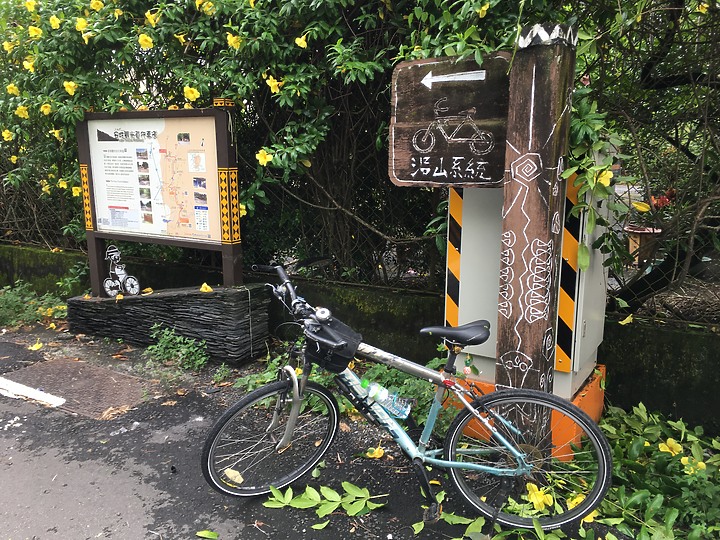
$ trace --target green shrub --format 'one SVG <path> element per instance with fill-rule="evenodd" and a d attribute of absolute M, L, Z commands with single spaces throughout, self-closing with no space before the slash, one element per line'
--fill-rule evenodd
<path fill-rule="evenodd" d="M 158 342 L 148 347 L 144 354 L 153 361 L 172 366 L 176 366 L 184 370 L 198 371 L 206 365 L 209 360 L 205 340 L 200 341 L 177 334 L 174 328 L 167 328 L 160 324 L 152 325 L 150 336 Z"/>
<path fill-rule="evenodd" d="M 12 286 L 7 286 L 0 288 L 0 326 L 19 326 L 37 323 L 41 321 L 51 322 L 55 319 L 64 319 L 67 312 L 67 307 L 59 298 L 51 294 L 39 295 L 27 284 L 19 280 Z"/>

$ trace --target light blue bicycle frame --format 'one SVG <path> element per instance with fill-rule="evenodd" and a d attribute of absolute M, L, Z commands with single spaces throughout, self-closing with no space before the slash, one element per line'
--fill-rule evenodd
<path fill-rule="evenodd" d="M 530 473 L 532 469 L 525 459 L 526 455 L 500 433 L 489 420 L 475 410 L 467 399 L 463 388 L 452 378 L 447 378 L 441 373 L 361 342 L 357 351 L 357 355 L 368 360 L 383 364 L 434 384 L 438 386 L 427 420 L 417 446 L 396 420 L 380 405 L 368 397 L 368 393 L 361 385 L 361 380 L 349 367 L 337 375 L 355 397 L 369 405 L 368 414 L 386 430 L 409 457 L 411 461 L 417 458 L 429 465 L 444 468 L 454 468 L 478 471 L 498 476 L 518 476 Z M 495 467 L 460 461 L 452 461 L 439 458 L 444 449 L 428 449 L 428 444 L 439 413 L 442 408 L 442 398 L 446 390 L 453 392 L 467 410 L 492 433 L 494 440 L 514 457 L 518 465 L 515 469 Z M 506 419 L 496 415 L 492 419 L 500 422 L 512 431 L 521 433 Z M 457 449 L 458 454 L 467 455 L 483 453 L 483 451 Z"/>

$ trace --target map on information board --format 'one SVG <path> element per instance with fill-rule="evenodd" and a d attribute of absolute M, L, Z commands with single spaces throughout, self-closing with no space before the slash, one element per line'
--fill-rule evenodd
<path fill-rule="evenodd" d="M 152 237 L 160 237 L 216 243 L 221 243 L 220 209 L 215 120 L 211 117 L 185 117 L 179 118 L 105 119 L 87 121 L 97 230 L 101 232 L 110 232 Z"/>

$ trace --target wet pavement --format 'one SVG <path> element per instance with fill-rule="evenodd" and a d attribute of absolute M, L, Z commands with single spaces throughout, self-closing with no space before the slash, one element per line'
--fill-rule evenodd
<path fill-rule="evenodd" d="M 156 373 L 137 377 L 143 363 L 142 352 L 117 343 L 36 329 L 0 334 L 0 376 L 5 377 L 39 363 L 64 360 L 73 368 L 83 363 L 101 370 L 103 382 L 88 387 L 85 398 L 98 403 L 120 379 L 135 378 L 143 396 L 140 400 L 119 397 L 85 412 L 80 406 L 53 408 L 30 401 L 0 395 L 0 538 L 9 540 L 38 539 L 76 540 L 102 538 L 130 540 L 191 539 L 204 529 L 218 533 L 220 540 L 305 538 L 322 540 L 344 538 L 419 539 L 458 538 L 466 527 L 440 522 L 415 535 L 411 526 L 422 520 L 422 500 L 414 473 L 393 442 L 365 424 L 344 418 L 339 435 L 328 453 L 319 479 L 303 478 L 293 486 L 298 493 L 307 483 L 341 490 L 341 482 L 349 481 L 377 495 L 388 493 L 386 506 L 362 517 L 350 517 L 340 511 L 320 520 L 312 510 L 265 508 L 266 497 L 239 499 L 221 495 L 206 485 L 198 463 L 205 436 L 215 419 L 240 395 L 233 387 L 211 388 L 211 373 L 185 377 L 178 387 L 164 388 Z M 359 456 L 364 450 L 379 443 L 387 450 L 383 459 L 372 460 Z M 450 493 L 444 510 L 471 515 Z M 315 530 L 312 525 L 331 520 L 325 529 Z M 37 380 L 24 379 L 28 386 L 43 387 Z M 43 346 L 35 352 L 28 349 L 39 342 Z M 62 384 L 54 392 L 62 395 Z"/>

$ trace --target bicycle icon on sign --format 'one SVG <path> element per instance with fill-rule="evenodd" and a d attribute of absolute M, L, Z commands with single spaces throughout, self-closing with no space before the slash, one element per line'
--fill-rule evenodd
<path fill-rule="evenodd" d="M 420 153 L 427 153 L 433 150 L 437 141 L 433 132 L 439 132 L 448 143 L 466 143 L 474 155 L 484 155 L 490 153 L 495 146 L 494 138 L 491 132 L 479 128 L 473 118 L 476 111 L 475 107 L 462 111 L 455 115 L 439 116 L 443 113 L 447 113 L 449 108 L 442 104 L 448 99 L 444 96 L 434 104 L 434 119 L 427 128 L 416 131 L 412 139 L 413 148 Z M 463 130 L 463 134 L 459 133 Z"/>

